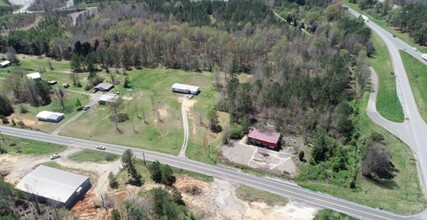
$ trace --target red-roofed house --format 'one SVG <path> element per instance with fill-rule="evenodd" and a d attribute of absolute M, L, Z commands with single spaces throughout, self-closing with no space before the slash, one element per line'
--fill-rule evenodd
<path fill-rule="evenodd" d="M 255 128 L 252 128 L 248 135 L 248 140 L 251 144 L 259 146 L 272 148 L 274 149 L 278 147 L 279 147 L 280 137 L 280 133 L 274 132 L 262 132 Z"/>

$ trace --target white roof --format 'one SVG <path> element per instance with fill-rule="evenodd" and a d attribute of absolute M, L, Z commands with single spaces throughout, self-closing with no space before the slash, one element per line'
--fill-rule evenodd
<path fill-rule="evenodd" d="M 7 60 L 6 60 L 0 63 L 1 66 L 9 65 L 11 62 Z"/>
<path fill-rule="evenodd" d="M 422 54 L 422 58 L 427 60 L 427 54 Z"/>
<path fill-rule="evenodd" d="M 47 119 L 51 119 L 55 120 L 59 117 L 63 117 L 65 115 L 62 113 L 60 113 L 48 111 L 42 111 L 38 113 L 36 117 L 38 118 Z"/>
<path fill-rule="evenodd" d="M 35 72 L 33 73 L 27 74 L 27 77 L 30 79 L 40 79 L 41 77 L 40 73 L 39 72 Z"/>
<path fill-rule="evenodd" d="M 194 92 L 195 92 L 199 91 L 199 87 L 185 84 L 176 83 L 175 82 L 172 86 L 173 89 L 188 90 Z"/>
<path fill-rule="evenodd" d="M 49 167 L 41 165 L 34 170 L 27 174 L 18 184 L 16 188 L 26 192 L 31 193 L 47 198 L 65 203 L 73 194 L 88 178 L 88 177 Z"/>
<path fill-rule="evenodd" d="M 102 95 L 101 96 L 99 100 L 99 101 L 110 102 L 114 102 L 118 97 L 118 95 L 116 94 L 111 93 L 107 93 Z"/>

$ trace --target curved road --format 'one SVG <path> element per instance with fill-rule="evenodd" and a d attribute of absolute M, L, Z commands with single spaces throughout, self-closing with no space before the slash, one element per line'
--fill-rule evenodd
<path fill-rule="evenodd" d="M 127 149 L 132 149 L 136 158 L 143 159 L 143 153 L 146 160 L 152 161 L 157 160 L 175 167 L 209 175 L 214 177 L 228 180 L 232 182 L 249 186 L 296 200 L 305 202 L 321 208 L 328 208 L 354 216 L 363 219 L 419 219 L 423 219 L 416 216 L 401 216 L 385 211 L 361 205 L 325 194 L 308 190 L 300 187 L 292 183 L 266 177 L 259 177 L 241 172 L 237 170 L 210 165 L 180 157 L 152 151 L 130 148 L 123 146 L 80 139 L 49 134 L 34 131 L 15 128 L 10 127 L 0 126 L 0 130 L 2 134 L 20 137 L 52 143 L 87 149 L 94 149 L 97 145 L 101 144 L 106 146 L 106 151 L 112 153 L 121 155 Z"/>
<path fill-rule="evenodd" d="M 427 125 L 419 113 L 417 107 L 415 99 L 402 60 L 400 56 L 399 49 L 403 49 L 410 54 L 425 64 L 427 63 L 421 59 L 421 54 L 413 50 L 410 45 L 397 38 L 393 37 L 393 35 L 371 21 L 365 22 L 365 24 L 373 31 L 378 34 L 385 43 L 387 45 L 393 66 L 394 72 L 396 76 L 396 82 L 397 92 L 406 118 L 405 122 L 401 124 L 397 123 L 392 123 L 386 120 L 379 120 L 378 118 L 372 117 L 371 118 L 374 122 L 383 127 L 398 137 L 408 145 L 413 151 L 417 159 L 420 178 L 424 194 L 427 192 L 426 186 L 427 168 Z M 418 215 L 423 219 L 427 219 L 427 210 L 426 210 Z M 350 8 L 347 10 L 355 16 L 360 17 L 359 13 Z"/>

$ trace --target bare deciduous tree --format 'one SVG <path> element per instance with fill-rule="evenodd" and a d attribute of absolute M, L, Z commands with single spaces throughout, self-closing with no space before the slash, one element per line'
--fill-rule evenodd
<path fill-rule="evenodd" d="M 62 111 L 65 112 L 65 94 L 62 90 L 61 88 L 58 88 L 54 90 L 54 93 L 60 104 L 62 108 Z"/>

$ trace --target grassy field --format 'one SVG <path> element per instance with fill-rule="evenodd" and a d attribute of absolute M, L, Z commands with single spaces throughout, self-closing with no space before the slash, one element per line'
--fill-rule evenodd
<path fill-rule="evenodd" d="M 241 199 L 245 201 L 254 202 L 263 202 L 271 206 L 277 205 L 282 206 L 283 206 L 287 203 L 287 199 L 285 198 L 272 193 L 260 190 L 250 187 L 242 185 L 236 189 L 236 196 Z"/>
<path fill-rule="evenodd" d="M 400 51 L 401 56 L 403 61 L 408 78 L 410 82 L 413 93 L 417 104 L 418 110 L 425 121 L 427 121 L 427 99 L 426 95 L 427 91 L 427 66 L 422 63 L 414 58 L 410 55 L 403 51 Z"/>
<path fill-rule="evenodd" d="M 124 111 L 128 114 L 130 119 L 118 125 L 120 132 L 116 130 L 114 125 L 110 120 L 107 106 L 99 105 L 94 106 L 84 115 L 64 129 L 62 134 L 77 137 L 124 145 L 163 152 L 173 154 L 179 154 L 183 139 L 182 123 L 180 98 L 185 95 L 172 93 L 170 88 L 173 83 L 178 82 L 196 85 L 199 86 L 202 92 L 197 96 L 193 97 L 194 105 L 190 108 L 192 113 L 189 116 L 190 131 L 191 129 L 190 143 L 203 143 L 203 138 L 202 133 L 198 131 L 206 129 L 195 120 L 199 111 L 204 119 L 209 109 L 214 103 L 216 93 L 212 86 L 212 77 L 210 73 L 199 73 L 168 69 L 158 69 L 143 68 L 145 69 L 135 70 L 128 72 L 130 83 L 133 88 L 131 91 L 122 87 L 124 86 L 116 86 L 115 91 L 120 92 L 124 100 Z M 116 80 L 120 81 L 124 81 L 124 75 L 117 75 Z M 141 118 L 143 114 L 146 122 Z M 188 155 L 191 159 L 191 150 Z M 101 75 L 107 79 L 107 75 Z M 201 109 L 196 112 L 195 109 Z"/>
<path fill-rule="evenodd" d="M 407 33 L 403 33 L 390 26 L 389 25 L 387 21 L 385 19 L 372 16 L 363 11 L 354 3 L 350 3 L 349 0 L 342 0 L 342 2 L 361 14 L 362 14 L 366 15 L 369 19 L 377 24 L 390 33 L 395 35 L 402 40 L 412 46 L 415 47 L 420 51 L 424 53 L 427 53 L 427 47 L 416 44 L 411 36 Z"/>
<path fill-rule="evenodd" d="M 64 146 L 32 140 L 16 137 L 4 135 L 1 136 L 5 139 L 3 140 L 0 139 L 0 146 L 5 148 L 9 153 L 19 153 L 39 156 L 40 155 L 47 155 L 64 151 L 67 148 Z"/>
<path fill-rule="evenodd" d="M 369 63 L 375 70 L 378 76 L 379 86 L 376 106 L 377 110 L 383 117 L 392 121 L 398 122 L 402 122 L 404 118 L 403 110 L 396 93 L 396 85 L 395 76 L 391 73 L 393 72 L 389 54 L 387 48 L 385 44 L 377 34 L 373 34 L 372 40 L 376 50 L 375 56 L 369 59 Z"/>
<path fill-rule="evenodd" d="M 345 214 L 328 209 L 322 209 L 322 210 L 318 212 L 314 219 L 315 220 L 357 220 L 357 218 L 352 217 Z"/>
<path fill-rule="evenodd" d="M 402 142 L 390 133 L 373 123 L 367 116 L 365 111 L 368 98 L 368 94 L 366 94 L 359 107 L 360 114 L 358 119 L 360 124 L 358 125 L 362 136 L 367 136 L 373 132 L 378 132 L 384 136 L 386 145 L 389 149 L 392 156 L 392 161 L 398 171 L 393 179 L 380 185 L 369 180 L 359 175 L 356 181 L 357 190 L 353 190 L 349 188 L 345 188 L 319 181 L 307 182 L 299 182 L 300 185 L 314 191 L 319 191 L 362 204 L 377 208 L 379 208 L 401 214 L 411 214 L 418 213 L 426 207 L 426 202 L 419 184 L 416 161 L 410 149 Z"/>
<path fill-rule="evenodd" d="M 120 158 L 120 156 L 115 154 L 104 152 L 103 151 L 87 150 L 86 149 L 68 156 L 68 159 L 78 162 L 88 162 L 103 163 L 110 162 L 116 160 Z"/>

